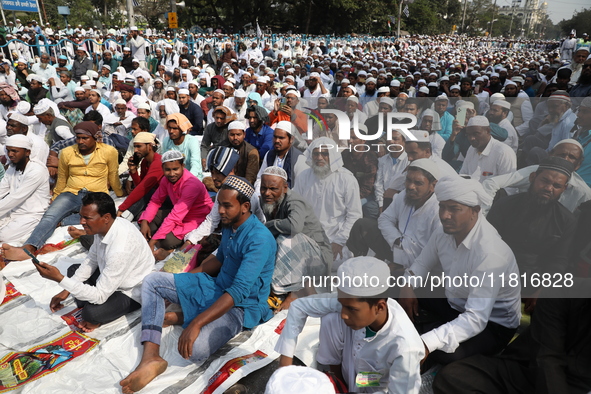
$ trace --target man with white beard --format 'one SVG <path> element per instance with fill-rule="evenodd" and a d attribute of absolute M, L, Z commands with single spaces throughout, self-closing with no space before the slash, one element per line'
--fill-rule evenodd
<path fill-rule="evenodd" d="M 323 137 L 314 141 L 304 153 L 307 159 L 306 163 L 310 168 L 303 171 L 298 176 L 293 190 L 311 204 L 330 241 L 334 259 L 339 260 L 344 258 L 343 249 L 349 236 L 353 224 L 363 216 L 358 182 L 352 173 L 344 167 L 341 155 L 337 148 L 337 144 L 331 139 L 327 137 Z"/>
<path fill-rule="evenodd" d="M 572 71 L 571 77 L 569 83 L 569 87 L 574 86 L 578 81 L 582 71 L 583 65 L 587 59 L 590 53 L 590 46 L 582 46 L 577 48 L 572 58 L 572 62 L 568 66 Z"/>
<path fill-rule="evenodd" d="M 277 309 L 282 310 L 287 309 L 292 301 L 298 298 L 315 292 L 312 288 L 304 287 L 303 277 L 320 277 L 330 274 L 333 256 L 329 240 L 311 205 L 295 192 L 289 189 L 287 182 L 287 174 L 285 170 L 276 166 L 270 166 L 265 169 L 261 179 L 260 196 L 261 204 L 266 220 L 265 225 L 277 240 L 277 251 L 275 268 L 271 285 L 273 294 L 277 296 L 281 302 Z"/>
<path fill-rule="evenodd" d="M 168 133 L 166 129 L 166 120 L 167 116 L 176 113 L 180 113 L 179 107 L 176 101 L 171 99 L 165 99 L 156 104 L 159 112 L 159 124 L 153 133 L 156 134 L 157 138 L 162 142 L 167 135 L 168 137 Z"/>

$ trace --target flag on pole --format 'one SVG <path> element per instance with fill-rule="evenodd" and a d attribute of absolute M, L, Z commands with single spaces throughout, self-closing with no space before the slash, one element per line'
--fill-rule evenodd
<path fill-rule="evenodd" d="M 408 5 L 405 5 L 405 7 L 403 11 L 403 12 L 408 19 L 409 16 L 409 12 Z"/>
<path fill-rule="evenodd" d="M 391 32 L 391 23 L 389 19 L 387 22 L 387 23 L 389 31 Z"/>
<path fill-rule="evenodd" d="M 257 39 L 261 39 L 263 35 L 262 30 L 261 31 L 258 21 L 258 17 L 256 21 L 257 27 Z"/>

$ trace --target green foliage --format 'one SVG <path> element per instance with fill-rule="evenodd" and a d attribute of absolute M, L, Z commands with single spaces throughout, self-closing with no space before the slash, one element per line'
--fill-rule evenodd
<path fill-rule="evenodd" d="M 558 24 L 563 36 L 568 35 L 573 28 L 577 31 L 577 36 L 579 37 L 586 32 L 591 34 L 588 30 L 590 30 L 589 21 L 591 21 L 591 8 L 587 8 L 575 13 L 571 19 L 567 20 L 563 20 Z"/>

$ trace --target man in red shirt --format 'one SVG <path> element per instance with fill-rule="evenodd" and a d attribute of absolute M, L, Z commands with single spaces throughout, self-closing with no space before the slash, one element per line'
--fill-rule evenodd
<path fill-rule="evenodd" d="M 125 200 L 118 209 L 117 216 L 122 216 L 130 220 L 134 217 L 137 217 L 145 208 L 149 202 L 152 195 L 158 186 L 159 182 L 163 175 L 161 159 L 161 155 L 156 152 L 157 146 L 154 134 L 147 132 L 139 132 L 133 139 L 134 154 L 129 158 L 128 163 L 129 172 L 131 177 L 128 181 L 128 190 L 133 185 L 133 189 Z"/>

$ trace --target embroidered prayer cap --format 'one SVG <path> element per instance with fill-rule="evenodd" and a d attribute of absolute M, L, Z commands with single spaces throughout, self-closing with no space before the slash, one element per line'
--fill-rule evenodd
<path fill-rule="evenodd" d="M 33 149 L 32 148 L 32 142 L 30 138 L 28 136 L 20 134 L 14 134 L 6 139 L 5 146 L 10 147 L 19 148 L 23 148 L 29 150 Z"/>
<path fill-rule="evenodd" d="M 233 176 L 228 176 L 225 180 L 223 184 L 237 191 L 249 199 L 251 199 L 254 193 L 254 188 L 247 179 L 239 176 L 231 175 Z"/>
<path fill-rule="evenodd" d="M 362 256 L 360 257 L 350 258 L 338 267 L 337 276 L 340 281 L 338 289 L 347 295 L 363 298 L 381 295 L 387 290 L 387 279 L 390 275 L 390 269 L 386 263 L 373 257 Z"/>
<path fill-rule="evenodd" d="M 558 90 L 551 94 L 548 100 L 558 100 L 569 103 L 570 105 L 571 101 L 571 100 L 570 96 L 568 92 L 564 90 Z"/>
<path fill-rule="evenodd" d="M 40 115 L 46 113 L 50 108 L 49 104 L 46 102 L 40 102 L 34 106 L 34 114 L 36 115 Z"/>
<path fill-rule="evenodd" d="M 235 149 L 227 147 L 216 147 L 209 152 L 207 156 L 207 168 L 206 170 L 210 171 L 214 168 L 225 176 L 229 175 L 236 165 L 240 157 L 239 153 Z"/>
<path fill-rule="evenodd" d="M 286 171 L 282 168 L 277 166 L 268 166 L 264 171 L 262 175 L 266 175 L 277 176 L 283 178 L 286 182 L 288 178 Z"/>
<path fill-rule="evenodd" d="M 141 143 L 154 144 L 155 142 L 156 137 L 154 134 L 147 132 L 140 132 L 133 138 L 133 143 Z"/>
<path fill-rule="evenodd" d="M 556 171 L 560 172 L 564 174 L 570 179 L 571 175 L 574 170 L 574 164 L 567 160 L 560 157 L 554 156 L 548 156 L 539 163 L 538 171 L 545 169 Z"/>
<path fill-rule="evenodd" d="M 292 366 L 281 367 L 273 373 L 266 386 L 265 394 L 290 394 L 294 393 L 303 394 L 314 394 L 318 393 L 327 394 L 335 394 L 335 390 L 333 385 L 327 375 L 310 367 L 298 366 Z"/>
<path fill-rule="evenodd" d="M 489 207 L 492 203 L 492 198 L 484 189 L 478 181 L 471 179 L 466 179 L 458 175 L 442 177 L 435 186 L 435 193 L 439 202 L 452 200 L 464 205 L 472 207 L 484 205 Z"/>
<path fill-rule="evenodd" d="M 181 160 L 184 160 L 185 157 L 183 153 L 179 151 L 175 150 L 170 150 L 162 154 L 161 162 L 163 163 Z"/>
<path fill-rule="evenodd" d="M 419 168 L 427 172 L 433 176 L 437 181 L 440 177 L 440 171 L 436 163 L 432 160 L 428 158 L 418 159 L 413 161 L 409 164 L 408 168 Z"/>
<path fill-rule="evenodd" d="M 245 98 L 247 97 L 246 92 L 242 89 L 237 89 L 236 91 L 235 89 L 234 96 L 236 98 Z"/>

